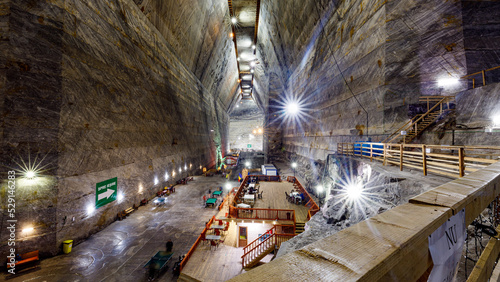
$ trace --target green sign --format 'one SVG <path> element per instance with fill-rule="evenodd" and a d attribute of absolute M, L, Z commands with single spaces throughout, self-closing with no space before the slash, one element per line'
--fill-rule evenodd
<path fill-rule="evenodd" d="M 253 146 L 251 144 L 247 144 L 247 148 L 251 148 Z"/>
<path fill-rule="evenodd" d="M 95 205 L 96 209 L 116 200 L 117 196 L 117 177 L 110 179 L 96 184 L 96 203 Z"/>

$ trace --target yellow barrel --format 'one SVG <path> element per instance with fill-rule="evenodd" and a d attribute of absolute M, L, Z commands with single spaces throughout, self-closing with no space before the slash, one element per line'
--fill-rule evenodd
<path fill-rule="evenodd" d="M 72 246 L 73 240 L 67 240 L 63 241 L 63 252 L 66 254 L 70 253 L 72 249 Z"/>

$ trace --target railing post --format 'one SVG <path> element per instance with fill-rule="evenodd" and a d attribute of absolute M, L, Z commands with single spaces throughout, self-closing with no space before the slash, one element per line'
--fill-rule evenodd
<path fill-rule="evenodd" d="M 473 83 L 473 90 L 475 87 L 475 79 L 474 78 L 472 79 Z"/>
<path fill-rule="evenodd" d="M 400 144 L 400 171 L 404 170 L 403 169 L 403 144 Z"/>
<path fill-rule="evenodd" d="M 459 176 L 462 177 L 464 176 L 465 167 L 464 160 L 464 149 L 465 148 L 461 147 L 459 149 Z"/>
<path fill-rule="evenodd" d="M 486 71 L 482 70 L 483 85 L 484 87 L 486 85 L 485 80 L 485 72 Z"/>
<path fill-rule="evenodd" d="M 426 146 L 424 145 L 422 145 L 422 150 L 423 166 L 423 173 L 425 177 L 427 175 L 427 171 L 426 154 Z"/>
<path fill-rule="evenodd" d="M 370 159 L 371 163 L 373 159 L 373 147 L 371 142 L 370 144 Z"/>
<path fill-rule="evenodd" d="M 384 167 L 386 164 L 386 160 L 387 156 L 386 151 L 388 150 L 385 148 L 389 146 L 387 144 L 383 144 L 383 163 Z"/>

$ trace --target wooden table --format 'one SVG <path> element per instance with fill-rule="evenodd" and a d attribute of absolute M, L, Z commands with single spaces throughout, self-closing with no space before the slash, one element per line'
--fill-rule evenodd
<path fill-rule="evenodd" d="M 219 235 L 207 235 L 204 237 L 208 240 L 220 240 L 221 238 L 221 236 Z"/>
<path fill-rule="evenodd" d="M 205 208 L 206 207 L 209 205 L 215 206 L 215 204 L 217 200 L 216 198 L 209 198 L 206 202 Z"/>
<path fill-rule="evenodd" d="M 210 229 L 223 229 L 226 227 L 223 225 L 216 225 L 212 224 L 210 227 Z"/>

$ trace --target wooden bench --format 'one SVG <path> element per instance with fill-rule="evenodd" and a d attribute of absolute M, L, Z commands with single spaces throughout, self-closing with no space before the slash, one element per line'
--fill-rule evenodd
<path fill-rule="evenodd" d="M 122 211 L 117 214 L 117 219 L 120 220 L 121 220 L 127 216 L 135 210 L 134 207 L 131 207 L 127 209 Z"/>
<path fill-rule="evenodd" d="M 135 208 L 131 207 L 125 210 L 124 211 L 125 215 L 127 216 L 135 210 L 133 209 Z"/>
<path fill-rule="evenodd" d="M 15 262 L 15 266 L 16 272 L 20 270 L 21 269 L 25 269 L 35 267 L 37 266 L 40 260 L 39 259 L 39 251 L 37 250 L 35 251 L 30 252 L 23 254 L 21 254 L 21 260 Z M 7 264 L 7 269 L 10 269 L 9 264 Z"/>

